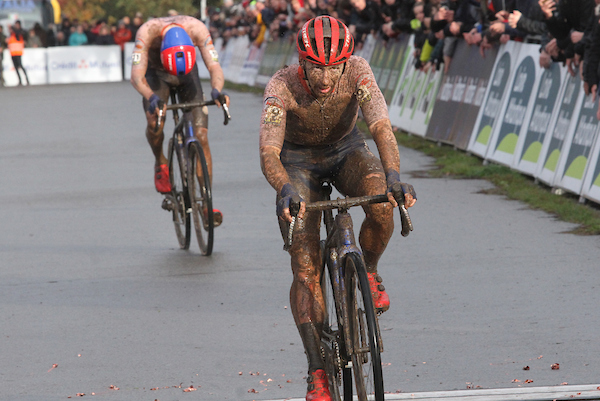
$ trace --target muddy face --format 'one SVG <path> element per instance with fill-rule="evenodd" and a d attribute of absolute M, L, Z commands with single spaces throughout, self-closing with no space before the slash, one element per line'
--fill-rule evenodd
<path fill-rule="evenodd" d="M 323 99 L 328 97 L 332 94 L 340 79 L 344 70 L 344 64 L 341 64 L 333 66 L 322 66 L 305 61 L 303 62 L 306 73 L 306 77 L 308 81 L 309 85 L 317 99 Z"/>

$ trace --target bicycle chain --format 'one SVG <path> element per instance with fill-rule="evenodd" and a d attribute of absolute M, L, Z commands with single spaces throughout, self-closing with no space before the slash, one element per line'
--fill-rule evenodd
<path fill-rule="evenodd" d="M 338 384 L 341 384 L 342 370 L 341 366 L 342 366 L 338 342 L 337 339 L 334 343 L 335 355 L 336 361 L 338 368 L 338 379 L 337 377 Z"/>

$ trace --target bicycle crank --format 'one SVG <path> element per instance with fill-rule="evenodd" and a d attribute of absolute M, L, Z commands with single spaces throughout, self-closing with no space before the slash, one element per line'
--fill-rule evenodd
<path fill-rule="evenodd" d="M 161 207 L 165 210 L 170 211 L 172 212 L 175 208 L 174 204 L 171 199 L 170 199 L 166 197 L 166 198 L 163 199 Z"/>

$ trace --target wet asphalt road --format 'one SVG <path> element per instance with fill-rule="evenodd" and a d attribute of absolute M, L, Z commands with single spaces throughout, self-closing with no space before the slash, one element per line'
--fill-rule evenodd
<path fill-rule="evenodd" d="M 214 161 L 214 204 L 224 212 L 224 224 L 217 229 L 213 256 L 201 257 L 194 242 L 189 252 L 178 249 L 169 214 L 160 208 L 161 198 L 153 188 L 153 158 L 144 136 L 144 120 L 140 98 L 128 83 L 61 85 L 0 90 L 0 337 L 0 400 L 63 400 L 81 393 L 106 400 L 270 400 L 304 396 L 306 362 L 289 307 L 288 294 L 291 276 L 274 215 L 274 193 L 259 170 L 258 135 L 261 97 L 253 94 L 232 93 L 232 122 L 224 128 L 219 110 L 211 110 L 210 138 Z M 393 306 L 379 321 L 383 330 L 385 390 L 409 392 L 480 388 L 508 388 L 597 383 L 600 370 L 599 262 L 600 244 L 598 237 L 582 237 L 564 233 L 574 227 L 516 202 L 478 192 L 491 186 L 485 181 L 411 178 L 409 173 L 428 169 L 430 160 L 416 152 L 401 148 L 403 178 L 413 183 L 420 199 L 411 212 L 416 229 L 407 239 L 395 234 L 379 265 Z M 358 227 L 361 211 L 353 212 Z M 184 393 L 191 386 L 198 390 Z"/>

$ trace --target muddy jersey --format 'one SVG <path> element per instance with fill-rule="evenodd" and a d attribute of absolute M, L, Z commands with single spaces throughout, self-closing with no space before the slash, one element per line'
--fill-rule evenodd
<path fill-rule="evenodd" d="M 333 144 L 348 135 L 355 126 L 360 107 L 368 127 L 383 119 L 389 119 L 386 102 L 376 82 L 370 66 L 365 59 L 353 55 L 347 62 L 343 73 L 332 94 L 319 102 L 312 94 L 306 80 L 302 79 L 302 70 L 297 63 L 278 71 L 271 79 L 265 88 L 263 110 L 261 120 L 261 132 L 260 147 L 272 146 L 281 149 L 284 141 L 303 146 L 315 146 Z"/>

